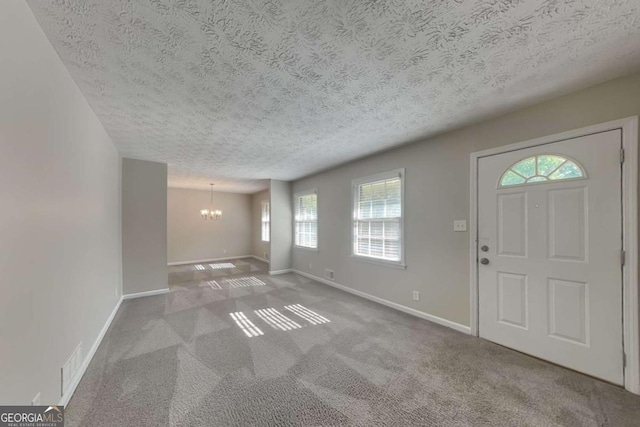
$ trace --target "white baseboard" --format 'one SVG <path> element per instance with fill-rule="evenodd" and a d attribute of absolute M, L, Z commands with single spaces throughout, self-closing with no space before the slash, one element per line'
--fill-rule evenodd
<path fill-rule="evenodd" d="M 100 332 L 86 356 L 80 368 L 73 379 L 66 393 L 61 398 L 59 404 L 61 406 L 66 406 L 69 402 L 97 350 L 122 303 L 124 297 L 121 297 L 109 316 Z"/>
<path fill-rule="evenodd" d="M 388 300 L 365 293 L 317 276 L 294 269 L 292 271 L 297 274 L 344 291 L 378 303 L 395 309 L 422 319 L 427 320 L 440 325 L 445 326 L 460 332 L 471 334 L 471 330 L 470 327 L 417 310 Z"/>
<path fill-rule="evenodd" d="M 281 270 L 269 271 L 269 275 L 272 276 L 284 274 L 294 272 L 294 270 L 290 269 L 285 269 Z"/>
<path fill-rule="evenodd" d="M 254 255 L 242 255 L 240 256 L 236 256 L 220 258 L 216 258 L 186 261 L 170 262 L 166 265 L 170 266 L 175 266 L 191 264 L 202 263 L 212 262 L 225 261 L 237 259 L 241 259 L 255 257 Z"/>
<path fill-rule="evenodd" d="M 260 261 L 267 263 L 269 263 L 269 260 L 266 259 L 255 255 L 251 255 L 251 257 Z"/>
<path fill-rule="evenodd" d="M 165 294 L 170 292 L 172 291 L 168 288 L 164 288 L 166 289 L 162 289 L 149 291 L 137 293 L 123 295 L 121 299 L 126 300 L 137 298 L 149 296 Z"/>
<path fill-rule="evenodd" d="M 163 294 L 170 292 L 170 289 L 160 289 L 162 290 L 157 290 L 132 294 L 124 295 L 119 299 L 89 351 L 86 355 L 84 360 L 81 366 L 66 392 L 61 398 L 59 402 L 59 406 L 66 406 L 69 402 L 97 350 L 122 303 L 125 300 L 147 296 Z"/>

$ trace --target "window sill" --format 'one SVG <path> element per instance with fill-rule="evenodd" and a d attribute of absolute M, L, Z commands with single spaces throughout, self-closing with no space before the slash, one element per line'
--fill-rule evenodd
<path fill-rule="evenodd" d="M 319 252 L 318 249 L 319 248 L 314 248 L 302 246 L 294 245 L 295 250 L 296 249 L 300 249 L 313 252 Z"/>
<path fill-rule="evenodd" d="M 397 269 L 402 269 L 402 270 L 406 269 L 406 264 L 401 261 L 400 262 L 390 261 L 385 260 L 381 259 L 366 257 L 351 254 L 351 258 L 352 258 L 358 261 L 371 264 L 375 264 Z"/>

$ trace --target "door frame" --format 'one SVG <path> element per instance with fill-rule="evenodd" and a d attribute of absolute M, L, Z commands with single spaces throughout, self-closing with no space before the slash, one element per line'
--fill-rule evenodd
<path fill-rule="evenodd" d="M 481 158 L 565 140 L 613 130 L 620 129 L 622 134 L 622 146 L 624 150 L 624 161 L 622 165 L 622 209 L 623 247 L 626 257 L 623 269 L 623 350 L 626 363 L 624 370 L 624 386 L 626 390 L 640 395 L 640 343 L 638 271 L 638 137 L 638 115 L 590 126 L 472 153 L 470 157 L 470 231 L 469 235 L 470 255 L 470 335 L 479 336 L 479 293 L 477 240 L 478 236 L 478 163 Z"/>

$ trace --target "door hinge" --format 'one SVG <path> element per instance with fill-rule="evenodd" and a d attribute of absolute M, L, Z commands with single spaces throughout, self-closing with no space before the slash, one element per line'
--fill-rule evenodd
<path fill-rule="evenodd" d="M 625 152 L 624 148 L 621 148 L 620 151 L 620 163 L 624 163 L 625 159 Z"/>
<path fill-rule="evenodd" d="M 626 262 L 626 251 L 622 250 L 621 253 L 621 265 L 624 266 Z"/>

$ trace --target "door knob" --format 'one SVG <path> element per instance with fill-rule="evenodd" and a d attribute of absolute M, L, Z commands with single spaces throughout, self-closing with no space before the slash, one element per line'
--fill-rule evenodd
<path fill-rule="evenodd" d="M 484 265 L 488 265 L 489 263 L 489 259 L 485 258 L 481 258 L 480 261 L 480 263 Z"/>
<path fill-rule="evenodd" d="M 484 245 L 480 247 L 481 251 L 486 252 L 488 252 L 489 248 L 487 245 Z"/>

